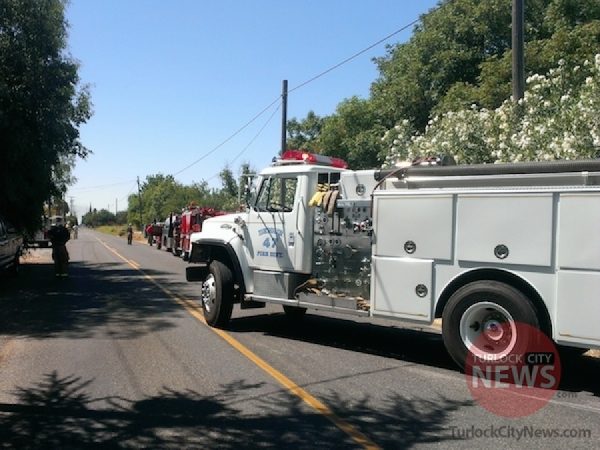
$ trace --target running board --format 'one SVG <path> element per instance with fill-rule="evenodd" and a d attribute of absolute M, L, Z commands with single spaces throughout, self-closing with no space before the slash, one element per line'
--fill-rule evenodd
<path fill-rule="evenodd" d="M 300 307 L 316 310 L 326 311 L 345 314 L 356 316 L 365 317 L 369 316 L 369 310 L 358 309 L 356 298 L 346 297 L 337 297 L 339 298 L 302 293 L 298 295 L 298 299 L 288 299 L 247 294 L 244 297 L 245 301 L 254 301 Z"/>

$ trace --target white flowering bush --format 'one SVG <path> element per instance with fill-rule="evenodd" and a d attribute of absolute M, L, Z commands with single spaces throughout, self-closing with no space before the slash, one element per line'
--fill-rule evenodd
<path fill-rule="evenodd" d="M 416 133 L 406 120 L 402 121 L 381 138 L 388 149 L 383 166 L 389 167 L 399 162 L 425 156 L 452 155 L 460 164 L 591 158 L 600 156 L 600 53 L 591 61 L 587 61 L 581 66 L 567 68 L 563 61 L 546 75 L 533 75 L 527 79 L 527 89 L 523 99 L 516 103 L 508 99 L 496 110 L 477 108 L 474 104 L 470 109 L 446 113 L 431 120 L 423 133 Z"/>

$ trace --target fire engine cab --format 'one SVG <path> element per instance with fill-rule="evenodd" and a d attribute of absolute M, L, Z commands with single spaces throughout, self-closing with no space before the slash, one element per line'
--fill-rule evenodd
<path fill-rule="evenodd" d="M 442 335 L 448 352 L 461 367 L 472 354 L 491 359 L 503 357 L 529 339 L 514 324 L 522 322 L 545 333 L 558 344 L 586 349 L 600 346 L 600 297 L 600 160 L 458 166 L 421 165 L 385 170 L 348 170 L 344 161 L 301 151 L 287 151 L 258 176 L 245 212 L 205 219 L 202 232 L 193 234 L 187 280 L 202 282 L 199 295 L 207 323 L 224 328 L 231 318 L 234 302 L 244 308 L 259 307 L 267 303 L 281 304 L 287 315 L 299 318 L 309 309 L 430 324 L 437 318 L 442 318 Z"/>

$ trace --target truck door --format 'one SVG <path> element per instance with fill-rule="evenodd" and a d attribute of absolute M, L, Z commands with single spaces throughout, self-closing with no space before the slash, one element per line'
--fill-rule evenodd
<path fill-rule="evenodd" d="M 311 268 L 310 251 L 310 245 L 312 241 L 312 224 L 308 218 L 307 202 L 308 174 L 275 174 L 263 176 L 255 202 L 249 210 L 247 220 L 247 235 L 244 241 L 251 267 L 262 270 L 268 270 L 310 273 Z"/>

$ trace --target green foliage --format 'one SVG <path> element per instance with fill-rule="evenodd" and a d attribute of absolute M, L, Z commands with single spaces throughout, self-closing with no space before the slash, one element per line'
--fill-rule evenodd
<path fill-rule="evenodd" d="M 299 122 L 296 118 L 293 118 L 287 122 L 287 134 L 288 132 L 287 145 L 287 149 L 304 149 L 316 152 L 320 150 L 317 139 L 320 135 L 324 123 L 324 119 L 316 115 L 313 111 L 309 111 L 306 117 Z"/>
<path fill-rule="evenodd" d="M 379 124 L 377 114 L 370 101 L 353 97 L 340 103 L 336 110 L 336 114 L 326 118 L 319 139 L 320 146 L 324 149 L 324 153 L 345 159 L 353 169 L 371 168 L 378 163 L 378 156 L 382 149 L 380 138 L 386 129 Z"/>
<path fill-rule="evenodd" d="M 71 224 L 72 225 L 79 225 L 77 217 L 73 215 L 68 215 L 66 218 L 66 222 Z"/>
<path fill-rule="evenodd" d="M 384 134 L 384 141 L 390 148 L 385 162 L 388 166 L 420 156 L 447 154 L 452 155 L 458 163 L 484 163 L 563 159 L 596 158 L 600 153 L 600 53 L 591 61 L 587 60 L 580 66 L 570 67 L 566 61 L 560 60 L 556 68 L 551 69 L 546 75 L 533 75 L 527 79 L 527 87 L 524 98 L 517 103 L 510 100 L 505 101 L 501 106 L 493 110 L 475 107 L 454 112 L 450 111 L 431 120 L 423 133 L 416 133 L 403 121 Z"/>
<path fill-rule="evenodd" d="M 126 211 L 118 211 L 115 216 L 115 223 L 119 225 L 124 225 L 128 223 L 128 212 Z"/>
<path fill-rule="evenodd" d="M 441 0 L 439 7 L 425 14 L 408 42 L 387 47 L 387 55 L 374 59 L 379 71 L 379 77 L 371 84 L 371 96 L 365 100 L 353 98 L 342 101 L 333 115 L 323 118 L 321 128 L 311 128 L 312 116 L 300 121 L 293 119 L 294 138 L 299 134 L 297 130 L 314 129 L 314 134 L 300 134 L 304 147 L 346 159 L 352 168 L 373 167 L 383 163 L 383 157 L 391 146 L 398 147 L 388 141 L 383 148 L 380 138 L 385 130 L 398 126 L 424 133 L 429 122 L 452 112 L 464 111 L 465 120 L 472 112 L 471 108 L 493 110 L 501 106 L 511 95 L 512 61 L 511 44 L 511 0 Z M 563 67 L 572 69 L 586 59 L 592 60 L 600 45 L 600 2 L 596 0 L 526 0 L 525 5 L 525 62 L 526 76 L 546 73 L 562 60 Z M 473 139 L 468 148 L 476 148 L 480 143 L 476 135 L 470 135 Z M 404 140 L 396 135 L 392 140 Z"/>
<path fill-rule="evenodd" d="M 222 182 L 222 189 L 210 189 L 205 181 L 188 185 L 184 185 L 176 181 L 173 176 L 160 174 L 147 176 L 141 187 L 141 221 L 140 217 L 140 200 L 137 194 L 130 195 L 128 200 L 127 223 L 132 223 L 137 227 L 155 220 L 159 222 L 164 221 L 172 213 L 179 213 L 185 207 L 193 202 L 199 206 L 216 208 L 217 210 L 234 211 L 239 208 L 239 184 L 229 167 L 225 166 L 219 174 Z M 244 163 L 241 167 L 242 174 L 249 174 L 251 170 L 249 163 Z"/>
<path fill-rule="evenodd" d="M 381 124 L 377 112 L 370 101 L 352 97 L 341 102 L 338 106 L 334 115 L 322 119 L 310 112 L 304 120 L 300 122 L 293 118 L 292 137 L 286 146 L 291 149 L 301 148 L 345 159 L 352 168 L 356 169 L 373 167 L 379 163 L 381 152 L 385 150 L 380 139 L 386 128 Z"/>
<path fill-rule="evenodd" d="M 105 209 L 101 209 L 100 212 L 93 208 L 93 211 L 86 213 L 82 218 L 82 224 L 89 227 L 95 227 L 115 224 L 115 215 L 109 211 Z"/>
<path fill-rule="evenodd" d="M 0 212 L 17 226 L 32 230 L 36 228 L 42 215 L 43 205 L 51 196 L 61 196 L 65 192 L 67 184 L 72 181 L 71 168 L 76 157 L 85 157 L 89 151 L 80 143 L 78 127 L 87 121 L 92 113 L 87 89 L 79 87 L 78 64 L 66 53 L 67 27 L 64 16 L 65 0 L 3 0 L 0 4 L 0 147 L 2 151 L 2 163 L 0 169 Z"/>

